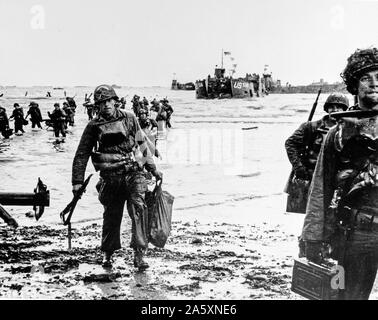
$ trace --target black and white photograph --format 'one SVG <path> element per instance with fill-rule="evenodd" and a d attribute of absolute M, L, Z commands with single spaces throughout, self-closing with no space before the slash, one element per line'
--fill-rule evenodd
<path fill-rule="evenodd" d="M 238 313 L 237 301 L 274 300 L 378 300 L 378 236 L 378 0 L 190 0 L 102 0 L 0 0 L 0 300 L 103 300 L 144 301 L 137 314 L 172 317 L 185 312 L 193 315 L 234 315 Z M 186 301 L 194 305 L 188 309 L 154 307 L 154 301 Z"/>

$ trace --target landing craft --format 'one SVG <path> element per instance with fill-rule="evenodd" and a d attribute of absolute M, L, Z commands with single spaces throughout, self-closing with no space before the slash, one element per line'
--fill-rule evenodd
<path fill-rule="evenodd" d="M 225 68 L 215 68 L 215 73 L 214 77 L 208 76 L 207 79 L 201 80 L 197 80 L 195 84 L 196 88 L 196 98 L 199 99 L 231 98 L 260 97 L 268 93 L 265 87 L 264 82 L 260 80 L 260 76 L 256 74 L 248 74 L 243 78 L 239 78 L 225 77 Z"/>
<path fill-rule="evenodd" d="M 171 90 L 195 90 L 195 84 L 193 82 L 189 82 L 184 84 L 178 82 L 177 80 L 173 79 L 172 82 L 171 86 Z"/>
<path fill-rule="evenodd" d="M 226 70 L 223 66 L 223 55 L 230 54 L 230 52 L 222 52 L 222 60 L 221 67 L 216 67 L 215 70 L 214 77 L 209 76 L 205 79 L 196 81 L 195 86 L 197 99 L 234 98 L 260 97 L 268 94 L 269 88 L 265 85 L 269 83 L 268 79 L 265 74 L 262 78 L 257 74 L 249 74 L 247 73 L 245 77 L 233 78 L 233 74 L 235 73 L 236 64 L 233 64 L 234 69 L 231 70 L 230 76 L 225 76 Z"/>

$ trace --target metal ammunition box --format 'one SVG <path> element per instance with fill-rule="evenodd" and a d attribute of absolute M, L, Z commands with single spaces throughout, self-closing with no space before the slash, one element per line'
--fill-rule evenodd
<path fill-rule="evenodd" d="M 339 290 L 331 288 L 332 279 L 337 273 L 336 269 L 329 266 L 320 265 L 310 262 L 306 259 L 295 259 L 293 270 L 291 290 L 296 293 L 306 298 L 313 300 L 337 300 L 339 296 Z"/>

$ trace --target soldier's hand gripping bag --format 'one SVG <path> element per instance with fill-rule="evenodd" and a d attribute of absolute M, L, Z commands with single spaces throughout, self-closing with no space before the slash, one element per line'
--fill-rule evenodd
<path fill-rule="evenodd" d="M 172 207 L 173 207 L 174 197 L 168 192 L 162 190 L 162 180 L 158 181 L 153 191 L 146 192 L 146 201 L 148 209 L 148 238 L 150 243 L 157 247 L 163 248 L 164 247 L 170 233 L 171 229 Z"/>

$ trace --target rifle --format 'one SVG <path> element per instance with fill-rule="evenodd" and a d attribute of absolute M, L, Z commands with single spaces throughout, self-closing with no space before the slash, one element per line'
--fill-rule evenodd
<path fill-rule="evenodd" d="M 286 212 L 290 212 L 305 213 L 306 204 L 307 200 L 307 194 L 306 189 L 308 185 L 304 184 L 307 182 L 303 181 L 302 183 L 292 183 L 295 177 L 295 173 L 292 167 L 288 180 L 284 189 L 284 192 L 288 193 L 288 197 L 287 201 Z M 318 102 L 319 97 L 321 93 L 321 89 L 319 89 L 315 102 L 314 102 L 307 121 L 311 121 L 315 112 Z M 307 154 L 307 149 L 306 152 Z"/>
<path fill-rule="evenodd" d="M 317 97 L 313 105 L 310 113 L 308 119 L 308 121 L 311 121 L 315 112 L 318 102 L 319 97 L 321 93 L 322 89 L 319 89 Z"/>
<path fill-rule="evenodd" d="M 71 247 L 71 237 L 72 239 L 71 230 L 71 219 L 73 212 L 75 209 L 77 203 L 82 196 L 85 191 L 88 184 L 93 174 L 90 174 L 84 182 L 83 184 L 78 191 L 77 191 L 72 200 L 60 214 L 63 224 L 68 226 L 68 248 L 70 251 Z"/>

